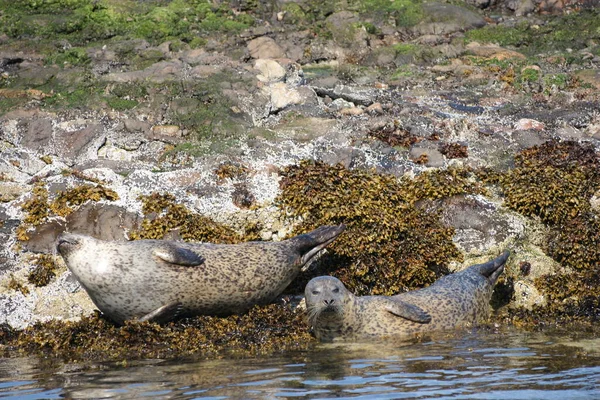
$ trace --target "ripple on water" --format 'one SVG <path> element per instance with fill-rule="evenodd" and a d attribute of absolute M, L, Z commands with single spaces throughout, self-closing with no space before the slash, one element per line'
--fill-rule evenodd
<path fill-rule="evenodd" d="M 535 399 L 554 400 L 600 398 L 600 354 L 598 337 L 573 338 L 536 333 L 489 334 L 481 331 L 435 341 L 403 345 L 388 343 L 320 345 L 309 351 L 289 353 L 268 358 L 197 361 L 193 360 L 159 360 L 129 361 L 127 367 L 111 364 L 65 364 L 57 361 L 28 358 L 0 360 L 0 398 L 39 399 L 67 398 L 90 399 L 131 399 L 144 398 L 187 399 L 278 398 L 427 399 Z"/>

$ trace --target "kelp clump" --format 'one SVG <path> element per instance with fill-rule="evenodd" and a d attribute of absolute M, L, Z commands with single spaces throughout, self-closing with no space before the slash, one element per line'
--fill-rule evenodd
<path fill-rule="evenodd" d="M 42 287 L 48 285 L 56 275 L 56 264 L 54 260 L 54 256 L 46 254 L 42 254 L 37 257 L 34 263 L 37 266 L 28 274 L 28 282 L 38 287 Z"/>
<path fill-rule="evenodd" d="M 248 356 L 262 354 L 269 354 L 289 350 L 306 349 L 314 340 L 310 335 L 304 320 L 303 312 L 293 309 L 291 305 L 272 304 L 251 309 L 247 314 L 224 317 L 201 316 L 182 320 L 162 326 L 154 323 L 126 322 L 124 326 L 119 327 L 106 320 L 98 313 L 75 322 L 53 320 L 43 323 L 39 323 L 20 331 L 0 336 L 0 343 L 8 347 L 13 346 L 25 354 L 50 355 L 68 360 L 112 360 L 154 358 L 169 358 L 193 355 L 207 358 L 228 355 Z"/>
<path fill-rule="evenodd" d="M 218 243 L 238 243 L 245 239 L 229 228 L 217 223 L 206 217 L 191 211 L 183 205 L 176 203 L 175 197 L 170 194 L 152 193 L 154 194 L 138 197 L 142 202 L 142 211 L 145 215 L 140 228 L 129 233 L 130 239 L 163 239 L 168 234 L 176 232 L 178 236 L 187 241 L 196 241 Z"/>
<path fill-rule="evenodd" d="M 327 271 L 340 278 L 354 293 L 391 295 L 410 288 L 426 286 L 447 272 L 446 265 L 450 260 L 461 260 L 461 254 L 452 241 L 453 228 L 442 225 L 437 215 L 415 208 L 415 202 L 424 197 L 438 198 L 447 195 L 472 191 L 476 188 L 456 171 L 442 171 L 431 174 L 421 174 L 414 183 L 409 181 L 399 182 L 394 176 L 382 175 L 366 170 L 349 170 L 340 165 L 332 166 L 317 162 L 303 161 L 298 165 L 290 166 L 282 170 L 281 193 L 277 200 L 278 204 L 289 213 L 304 219 L 295 233 L 305 232 L 321 225 L 346 224 L 347 230 L 329 246 L 329 254 L 322 263 Z"/>
<path fill-rule="evenodd" d="M 31 227 L 39 225 L 47 221 L 50 216 L 66 216 L 72 212 L 76 206 L 82 205 L 88 201 L 93 201 L 108 200 L 113 201 L 119 199 L 118 193 L 99 184 L 95 185 L 85 184 L 66 190 L 58 192 L 54 200 L 50 203 L 48 190 L 43 182 L 39 182 L 34 185 L 32 193 L 33 197 L 22 205 L 22 209 L 26 214 L 21 225 L 17 229 L 17 238 L 22 241 L 30 240 L 27 231 Z"/>
<path fill-rule="evenodd" d="M 590 199 L 600 187 L 600 158 L 591 144 L 581 144 L 574 141 L 564 141 L 550 140 L 541 145 L 522 151 L 515 159 L 516 166 L 501 179 L 501 187 L 505 193 L 507 205 L 527 216 L 538 216 L 549 229 L 545 239 L 545 251 L 560 264 L 571 269 L 570 273 L 542 276 L 535 281 L 536 285 L 548 298 L 548 308 L 538 309 L 521 317 L 525 321 L 541 320 L 550 316 L 566 321 L 588 319 L 597 320 L 600 315 L 600 223 L 600 217 L 591 207 Z"/>

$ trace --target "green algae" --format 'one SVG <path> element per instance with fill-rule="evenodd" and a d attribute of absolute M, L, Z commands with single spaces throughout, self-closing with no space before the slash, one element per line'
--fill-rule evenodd
<path fill-rule="evenodd" d="M 215 4 L 201 0 L 176 0 L 168 2 L 143 2 L 128 0 L 118 2 L 109 0 L 102 1 L 86 0 L 77 1 L 63 0 L 43 2 L 34 0 L 21 2 L 15 2 L 0 0 L 0 8 L 4 11 L 0 16 L 0 32 L 14 38 L 68 39 L 73 45 L 84 45 L 88 43 L 116 38 L 121 39 L 143 38 L 155 43 L 171 39 L 179 39 L 185 42 L 191 42 L 198 34 L 216 32 L 227 32 L 236 33 L 254 24 L 254 17 L 245 12 L 237 14 L 226 4 Z"/>
<path fill-rule="evenodd" d="M 596 10 L 584 10 L 549 19 L 543 24 L 537 26 L 526 21 L 521 22 L 512 27 L 497 25 L 491 25 L 478 29 L 474 29 L 465 33 L 465 42 L 495 43 L 501 46 L 507 46 L 518 47 L 519 51 L 531 56 L 540 52 L 557 51 L 563 52 L 569 49 L 578 50 L 586 48 L 588 40 L 597 40 L 600 32 L 600 12 Z M 570 61 L 578 61 L 575 57 Z M 577 25 L 577 29 L 572 28 Z"/>

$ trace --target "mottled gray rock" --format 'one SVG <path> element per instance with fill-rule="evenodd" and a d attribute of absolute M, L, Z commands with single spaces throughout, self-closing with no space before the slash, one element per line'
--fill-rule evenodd
<path fill-rule="evenodd" d="M 455 228 L 456 232 L 453 239 L 457 246 L 467 253 L 484 253 L 490 249 L 494 248 L 502 250 L 511 246 L 519 239 L 523 237 L 525 232 L 524 219 L 516 214 L 503 209 L 496 204 L 480 196 L 470 196 L 459 195 L 440 200 L 420 202 L 419 206 L 430 211 L 439 212 L 444 223 Z"/>

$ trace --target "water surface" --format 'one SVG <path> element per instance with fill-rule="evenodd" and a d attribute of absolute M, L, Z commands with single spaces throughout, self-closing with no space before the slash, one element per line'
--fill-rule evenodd
<path fill-rule="evenodd" d="M 570 335 L 514 332 L 492 333 L 478 331 L 456 334 L 418 343 L 323 344 L 306 351 L 286 353 L 264 358 L 208 360 L 149 360 L 118 363 L 66 363 L 55 360 L 34 358 L 0 359 L 0 397 L 27 399 L 80 398 L 95 399 L 179 398 L 184 399 L 286 399 L 309 398 L 399 399 L 600 399 L 600 338 L 574 333 Z"/>

